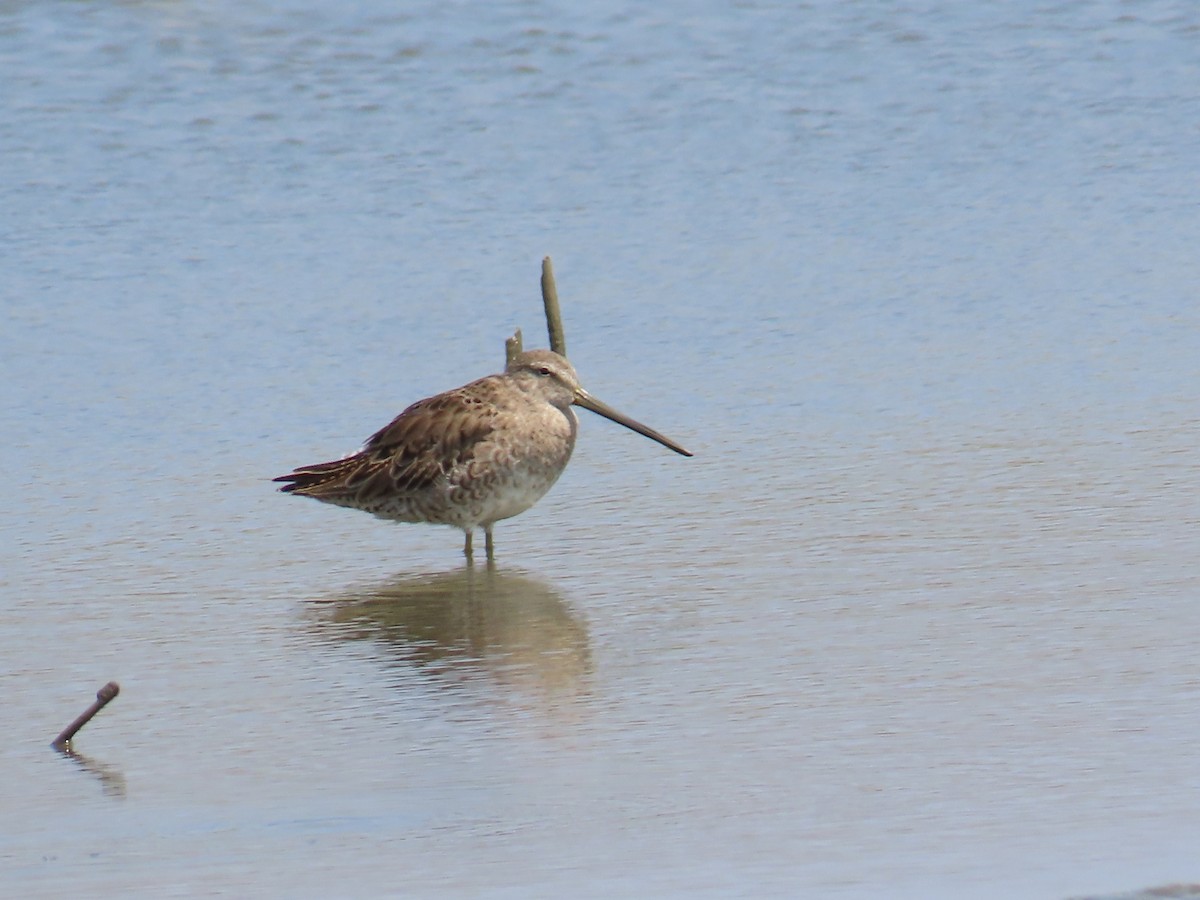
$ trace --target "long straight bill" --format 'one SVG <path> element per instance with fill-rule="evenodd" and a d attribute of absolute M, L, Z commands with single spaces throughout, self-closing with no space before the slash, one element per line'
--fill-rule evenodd
<path fill-rule="evenodd" d="M 679 454 L 689 457 L 694 455 L 676 442 L 658 432 L 623 414 L 597 399 L 581 388 L 575 394 L 574 404 L 589 410 L 631 430 L 657 442 Z"/>

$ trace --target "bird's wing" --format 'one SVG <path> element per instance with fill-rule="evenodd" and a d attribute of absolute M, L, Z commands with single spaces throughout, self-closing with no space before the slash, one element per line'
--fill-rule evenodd
<path fill-rule="evenodd" d="M 376 476 L 385 474 L 395 490 L 418 490 L 431 484 L 456 466 L 473 458 L 475 449 L 495 428 L 495 412 L 489 405 L 476 402 L 473 393 L 464 388 L 438 395 L 413 404 L 382 429 L 369 438 L 360 454 Z"/>
<path fill-rule="evenodd" d="M 273 480 L 287 483 L 280 489 L 342 505 L 358 506 L 372 499 L 420 490 L 430 486 L 457 466 L 472 459 L 476 448 L 495 428 L 496 408 L 487 401 L 488 378 L 414 403 L 368 439 L 362 450 L 346 458 L 302 467 Z"/>

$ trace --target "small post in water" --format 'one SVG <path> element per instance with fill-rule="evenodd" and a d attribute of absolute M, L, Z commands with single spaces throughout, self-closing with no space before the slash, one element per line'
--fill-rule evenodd
<path fill-rule="evenodd" d="M 65 751 L 69 750 L 70 742 L 77 732 L 85 725 L 106 705 L 119 694 L 119 685 L 115 682 L 109 682 L 100 689 L 97 693 L 95 702 L 58 735 L 51 745 L 56 750 Z"/>
<path fill-rule="evenodd" d="M 523 343 L 521 330 L 518 328 L 510 338 L 506 339 L 505 345 L 506 355 L 506 369 L 522 351 L 523 347 Z"/>

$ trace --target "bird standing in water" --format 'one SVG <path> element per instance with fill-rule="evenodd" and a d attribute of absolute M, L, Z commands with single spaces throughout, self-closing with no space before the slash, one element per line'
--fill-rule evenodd
<path fill-rule="evenodd" d="M 517 354 L 503 372 L 414 403 L 368 440 L 361 451 L 343 459 L 303 467 L 273 480 L 286 483 L 280 490 L 371 513 L 393 521 L 452 525 L 465 531 L 465 555 L 471 560 L 473 531 L 483 527 L 488 561 L 494 558 L 493 526 L 497 521 L 515 516 L 533 506 L 554 484 L 568 464 L 576 440 L 578 423 L 572 404 L 588 409 L 688 457 L 693 455 L 676 442 L 600 402 L 581 387 L 575 370 L 564 357 L 545 349 Z"/>

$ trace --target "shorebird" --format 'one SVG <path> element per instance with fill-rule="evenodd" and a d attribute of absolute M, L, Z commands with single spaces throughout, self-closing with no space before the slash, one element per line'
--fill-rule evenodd
<path fill-rule="evenodd" d="M 279 490 L 370 513 L 392 521 L 452 525 L 465 532 L 464 554 L 470 562 L 474 529 L 483 527 L 488 561 L 494 558 L 493 524 L 528 510 L 552 487 L 567 465 L 576 441 L 578 421 L 571 405 L 583 407 L 651 439 L 684 456 L 693 455 L 678 443 L 613 409 L 584 390 L 572 365 L 564 357 L 546 349 L 518 353 L 503 372 L 414 403 L 367 440 L 362 450 L 343 459 L 301 467 L 273 481 L 287 483 Z"/>

